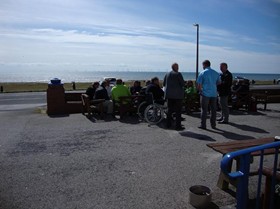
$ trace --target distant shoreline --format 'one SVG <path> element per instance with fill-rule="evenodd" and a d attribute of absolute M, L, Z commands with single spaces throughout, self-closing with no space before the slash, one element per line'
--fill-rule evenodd
<path fill-rule="evenodd" d="M 88 83 L 101 80 L 105 77 L 114 77 L 123 79 L 125 82 L 133 80 L 145 80 L 150 79 L 155 76 L 162 80 L 167 72 L 159 71 L 160 72 L 154 71 L 138 71 L 134 72 L 130 71 L 74 71 L 67 71 L 59 70 L 54 72 L 53 71 L 35 72 L 34 71 L 18 72 L 11 71 L 11 72 L 0 72 L 0 83 L 19 83 L 23 82 L 48 83 L 52 78 L 57 78 L 61 79 L 65 83 L 70 83 L 74 81 L 78 83 Z M 261 81 L 269 81 L 273 82 L 274 79 L 280 79 L 280 74 L 271 74 L 249 73 L 233 73 L 233 77 L 240 76 L 250 80 Z M 195 72 L 181 72 L 185 80 L 194 80 L 196 76 Z"/>
<path fill-rule="evenodd" d="M 46 91 L 48 87 L 48 83 L 46 82 L 0 82 L 0 86 L 4 87 L 3 88 L 3 93 L 7 93 L 26 92 L 42 92 Z M 90 86 L 92 82 L 75 82 L 76 90 L 86 90 L 88 86 Z M 273 85 L 273 81 L 262 81 L 256 80 L 255 86 L 256 85 Z M 73 91 L 73 87 L 71 82 L 67 82 L 63 84 L 64 86 L 65 91 Z M 124 81 L 127 86 L 132 86 L 132 84 L 134 80 L 127 80 L 129 81 Z M 141 85 L 144 86 L 144 80 L 139 80 L 141 81 Z"/>

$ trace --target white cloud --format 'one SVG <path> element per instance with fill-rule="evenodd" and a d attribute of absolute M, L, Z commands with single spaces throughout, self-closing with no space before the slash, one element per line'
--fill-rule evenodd
<path fill-rule="evenodd" d="M 115 66 L 119 69 L 155 70 L 168 69 L 170 64 L 175 61 L 181 63 L 181 68 L 185 71 L 191 71 L 195 68 L 196 30 L 188 20 L 172 22 L 171 16 L 164 17 L 164 21 L 157 21 L 162 17 L 152 18 L 148 15 L 141 16 L 133 14 L 142 3 L 141 1 L 132 1 L 120 1 L 108 0 L 104 1 L 98 0 L 70 0 L 66 1 L 48 0 L 32 0 L 26 1 L 16 0 L 12 1 L 4 0 L 0 4 L 0 64 L 5 65 L 19 65 L 45 66 L 50 65 L 62 68 L 88 68 L 92 65 L 101 70 Z M 229 62 L 235 72 L 246 70 L 250 72 L 262 72 L 264 68 L 268 69 L 272 72 L 276 72 L 276 68 L 280 65 L 279 53 L 273 55 L 253 52 L 248 49 L 244 52 L 242 47 L 246 44 L 251 44 L 255 46 L 264 44 L 267 49 L 267 43 L 262 43 L 257 38 L 241 34 L 215 27 L 204 25 L 200 29 L 200 59 L 209 59 L 217 65 L 222 61 Z M 275 48 L 279 47 L 279 40 L 275 35 L 269 44 Z M 140 7 L 141 12 L 150 6 Z M 160 11 L 160 8 L 148 8 L 151 10 Z"/>
<path fill-rule="evenodd" d="M 114 66 L 120 70 L 158 70 L 162 70 L 169 69 L 170 63 L 176 61 L 180 64 L 182 71 L 193 71 L 195 67 L 195 55 L 196 43 L 155 36 L 112 34 L 102 36 L 74 30 L 59 30 L 47 28 L 45 29 L 19 30 L 1 32 L 0 41 L 1 46 L 0 53 L 0 62 L 3 65 L 19 64 L 29 66 L 42 66 L 51 65 L 65 69 L 82 67 L 86 69 L 95 66 L 99 71 Z M 205 59 L 210 59 L 216 69 L 220 62 L 228 62 L 233 72 L 238 72 L 242 71 L 251 72 L 263 72 L 263 69 L 269 69 L 276 74 L 275 67 L 280 65 L 280 56 L 260 53 L 246 52 L 231 49 L 224 47 L 218 47 L 200 44 L 200 63 Z"/>

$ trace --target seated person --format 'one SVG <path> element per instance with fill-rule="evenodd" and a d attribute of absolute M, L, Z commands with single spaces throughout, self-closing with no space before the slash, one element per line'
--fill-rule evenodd
<path fill-rule="evenodd" d="M 124 96 L 131 96 L 131 94 L 127 86 L 123 85 L 122 79 L 121 81 L 121 79 L 117 79 L 116 84 L 117 85 L 113 87 L 111 91 L 112 96 L 112 100 L 116 102 L 117 104 L 120 100 L 119 97 Z"/>
<path fill-rule="evenodd" d="M 159 79 L 156 77 L 155 77 L 151 79 L 151 84 L 148 85 L 146 91 L 146 95 L 150 94 L 150 92 L 153 96 L 154 102 L 162 105 L 164 104 L 164 92 L 161 88 L 159 84 Z"/>
<path fill-rule="evenodd" d="M 152 83 L 150 82 L 152 81 L 149 80 L 145 81 L 145 86 L 141 88 L 140 92 L 138 93 L 141 95 L 145 95 L 146 93 L 147 86 L 148 86 Z"/>
<path fill-rule="evenodd" d="M 94 98 L 97 99 L 105 99 L 104 103 L 103 101 L 103 105 L 105 108 L 105 112 L 106 110 L 107 114 L 112 114 L 113 112 L 113 103 L 110 99 L 108 95 L 107 89 L 106 88 L 108 84 L 108 82 L 107 81 L 103 81 L 100 87 L 96 90 Z"/>
<path fill-rule="evenodd" d="M 141 85 L 140 81 L 134 81 L 133 85 L 134 86 L 130 87 L 130 91 L 131 95 L 138 95 L 142 88 Z"/>
<path fill-rule="evenodd" d="M 237 109 L 243 106 L 243 104 L 247 105 L 249 105 L 245 103 L 248 103 L 249 91 L 249 85 L 250 85 L 248 80 L 244 79 L 238 79 L 233 85 L 231 89 L 232 95 L 231 97 L 232 101 L 232 105 L 234 109 Z"/>
<path fill-rule="evenodd" d="M 197 92 L 196 88 L 195 88 L 192 80 L 188 80 L 186 85 L 185 94 L 190 97 L 195 94 L 197 94 Z"/>
<path fill-rule="evenodd" d="M 111 91 L 114 85 L 110 83 L 110 80 L 108 79 L 104 80 L 107 82 L 106 88 L 109 98 L 111 98 Z"/>
<path fill-rule="evenodd" d="M 93 100 L 94 96 L 96 91 L 99 86 L 99 83 L 97 82 L 93 82 L 95 83 L 91 83 L 93 84 L 87 88 L 86 93 L 89 97 L 90 100 Z"/>
<path fill-rule="evenodd" d="M 188 114 L 191 112 L 191 109 L 196 109 L 199 107 L 196 107 L 196 100 L 198 100 L 199 99 L 197 91 L 194 85 L 192 80 L 188 80 L 185 87 L 185 98 L 186 106 L 186 110 Z"/>

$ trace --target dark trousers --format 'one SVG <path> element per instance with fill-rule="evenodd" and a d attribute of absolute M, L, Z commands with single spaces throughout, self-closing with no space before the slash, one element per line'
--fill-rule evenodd
<path fill-rule="evenodd" d="M 180 99 L 168 99 L 167 102 L 168 107 L 167 118 L 167 127 L 171 127 L 172 117 L 172 115 L 175 111 L 176 119 L 176 127 L 180 127 L 181 125 L 181 117 L 182 101 L 184 100 Z"/>

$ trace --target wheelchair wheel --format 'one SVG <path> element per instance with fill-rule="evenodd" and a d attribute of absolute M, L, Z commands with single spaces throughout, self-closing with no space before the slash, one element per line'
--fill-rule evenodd
<path fill-rule="evenodd" d="M 145 118 L 144 114 L 145 110 L 148 105 L 149 104 L 145 101 L 141 103 L 140 104 L 137 109 L 137 113 L 139 117 L 141 120 L 145 120 Z"/>
<path fill-rule="evenodd" d="M 146 107 L 148 108 L 146 108 L 144 113 L 145 119 L 149 124 L 158 124 L 164 117 L 164 113 L 161 107 L 162 106 L 160 106 L 156 104 L 152 104 L 148 106 Z"/>

